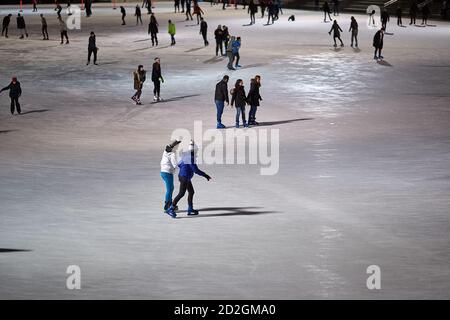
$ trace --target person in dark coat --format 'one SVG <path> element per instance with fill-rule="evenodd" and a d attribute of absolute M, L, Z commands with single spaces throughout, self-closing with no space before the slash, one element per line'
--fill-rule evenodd
<path fill-rule="evenodd" d="M 56 1 L 55 4 L 56 6 L 54 10 L 58 12 L 57 13 L 58 18 L 62 18 L 61 17 L 62 6 L 59 4 L 60 3 Z"/>
<path fill-rule="evenodd" d="M 135 10 L 136 21 L 136 25 L 140 24 L 139 23 L 139 21 L 141 25 L 143 24 L 142 17 L 141 9 L 139 5 L 136 5 Z"/>
<path fill-rule="evenodd" d="M 207 46 L 209 45 L 209 43 L 207 39 L 207 30 L 208 26 L 206 21 L 205 21 L 203 17 L 199 19 L 201 20 L 200 27 L 200 32 L 199 32 L 202 36 L 203 37 L 204 45 Z"/>
<path fill-rule="evenodd" d="M 329 5 L 327 1 L 325 1 L 322 7 L 322 9 L 324 13 L 324 22 L 327 22 L 326 17 L 327 19 L 327 14 L 328 16 L 330 21 L 332 21 L 332 19 L 330 13 L 331 11 Z"/>
<path fill-rule="evenodd" d="M 217 129 L 221 129 L 226 128 L 225 125 L 222 124 L 222 120 L 221 120 L 225 104 L 225 102 L 229 104 L 228 88 L 227 84 L 229 80 L 229 76 L 225 75 L 221 81 L 216 84 L 215 92 L 215 96 L 214 98 L 217 111 Z"/>
<path fill-rule="evenodd" d="M 337 47 L 336 40 L 337 38 L 341 43 L 341 47 L 345 46 L 344 45 L 343 42 L 340 37 L 340 32 L 342 32 L 342 30 L 339 25 L 338 25 L 336 20 L 334 20 L 333 24 L 329 32 L 330 36 L 332 31 L 333 31 L 334 48 L 335 47 Z"/>
<path fill-rule="evenodd" d="M 427 21 L 430 14 L 430 9 L 428 4 L 425 4 L 422 8 L 422 23 L 420 24 L 425 25 L 427 25 Z"/>
<path fill-rule="evenodd" d="M 41 24 L 42 30 L 43 40 L 49 40 L 48 29 L 47 21 L 46 20 L 43 14 L 40 14 L 41 20 Z"/>
<path fill-rule="evenodd" d="M 230 36 L 229 31 L 227 26 L 223 25 L 222 27 L 223 31 L 223 39 L 225 51 L 228 46 L 229 40 L 230 40 Z"/>
<path fill-rule="evenodd" d="M 255 14 L 256 14 L 258 9 L 257 6 L 254 2 L 254 0 L 250 0 L 248 8 L 248 12 L 250 15 L 251 20 L 250 25 L 255 24 L 256 20 L 255 18 Z"/>
<path fill-rule="evenodd" d="M 334 16 L 339 16 L 339 0 L 333 0 L 333 12 Z"/>
<path fill-rule="evenodd" d="M 120 6 L 120 10 L 122 15 L 121 20 L 122 18 L 122 25 L 126 25 L 125 19 L 126 15 L 126 11 L 124 7 L 122 6 Z"/>
<path fill-rule="evenodd" d="M 403 26 L 402 23 L 402 9 L 399 5 L 397 9 L 396 8 L 397 24 L 399 26 Z"/>
<path fill-rule="evenodd" d="M 154 84 L 154 102 L 158 102 L 162 100 L 160 97 L 160 88 L 161 82 L 164 82 L 164 78 L 163 80 L 161 69 L 160 60 L 158 57 L 154 59 L 154 62 L 152 68 L 152 81 Z"/>
<path fill-rule="evenodd" d="M 267 0 L 260 0 L 259 3 L 260 3 L 261 11 L 261 18 L 264 18 L 264 16 L 267 6 Z"/>
<path fill-rule="evenodd" d="M 97 55 L 98 49 L 96 45 L 96 37 L 94 32 L 92 31 L 91 31 L 88 44 L 88 58 L 86 66 L 90 64 L 91 56 L 93 53 L 94 55 L 94 65 L 97 65 Z"/>
<path fill-rule="evenodd" d="M 4 34 L 7 39 L 8 37 L 8 31 L 10 22 L 12 15 L 13 14 L 9 14 L 3 18 L 2 25 L 2 37 Z"/>
<path fill-rule="evenodd" d="M 373 39 L 373 47 L 375 48 L 374 57 L 375 60 L 382 59 L 383 59 L 383 56 L 381 54 L 381 52 L 383 48 L 383 41 L 385 28 L 382 28 L 378 31 L 377 31 Z M 377 53 L 378 51 L 378 55 L 377 57 Z"/>
<path fill-rule="evenodd" d="M 273 24 L 275 19 L 275 5 L 272 0 L 269 0 L 268 5 L 267 3 L 268 12 L 268 16 L 267 25 L 270 24 L 270 20 L 272 20 L 271 24 Z"/>
<path fill-rule="evenodd" d="M 387 24 L 390 20 L 390 17 L 388 11 L 385 9 L 384 8 L 381 14 L 381 20 L 382 26 L 385 30 L 387 26 Z"/>
<path fill-rule="evenodd" d="M 17 17 L 17 27 L 20 33 L 21 34 L 20 39 L 23 39 L 25 34 L 27 38 L 28 36 L 28 35 L 25 22 L 24 17 L 19 13 Z"/>
<path fill-rule="evenodd" d="M 153 47 L 156 43 L 156 46 L 158 46 L 158 40 L 157 36 L 158 30 L 158 23 L 154 14 L 153 12 L 150 17 L 150 21 L 149 25 L 148 32 L 151 36 L 152 45 Z"/>
<path fill-rule="evenodd" d="M 143 85 L 146 79 L 146 69 L 145 71 L 143 65 L 139 65 L 137 69 L 133 72 L 134 88 L 136 92 L 131 98 L 137 105 L 141 105 L 140 97 L 141 97 Z"/>
<path fill-rule="evenodd" d="M 418 9 L 418 7 L 416 1 L 413 1 L 413 2 L 410 7 L 410 25 L 414 24 L 414 25 L 416 24 L 416 20 Z"/>
<path fill-rule="evenodd" d="M 92 14 L 92 0 L 85 0 L 85 7 L 86 17 L 90 17 Z"/>
<path fill-rule="evenodd" d="M 221 25 L 218 25 L 218 26 L 214 33 L 215 38 L 216 42 L 216 56 L 218 56 L 219 48 L 220 50 L 221 56 L 223 56 L 223 31 Z"/>
<path fill-rule="evenodd" d="M 185 19 L 186 21 L 190 20 L 194 20 L 193 19 L 191 11 L 191 8 L 192 0 L 186 0 L 186 10 L 185 15 L 186 13 L 186 19 Z"/>
<path fill-rule="evenodd" d="M 351 31 L 351 47 L 353 47 L 353 44 L 355 40 L 355 46 L 357 49 L 358 45 L 358 41 L 357 37 L 358 33 L 358 24 L 355 18 L 352 15 L 351 20 L 351 22 L 349 30 L 350 33 Z"/>
<path fill-rule="evenodd" d="M 251 83 L 249 92 L 247 98 L 247 100 L 250 106 L 249 119 L 248 124 L 251 125 L 258 125 L 260 124 L 256 121 L 256 117 L 257 107 L 260 106 L 260 101 L 264 100 L 260 97 L 261 77 L 257 74 L 254 79 L 251 79 Z"/>
<path fill-rule="evenodd" d="M 15 109 L 17 109 L 18 114 L 21 114 L 21 107 L 19 101 L 19 97 L 21 96 L 22 92 L 20 83 L 17 79 L 17 77 L 12 77 L 12 80 L 10 84 L 0 90 L 0 93 L 6 90 L 9 90 L 9 95 L 11 102 L 11 114 L 14 114 Z"/>
<path fill-rule="evenodd" d="M 236 82 L 234 89 L 232 89 L 231 94 L 232 94 L 231 105 L 232 106 L 234 105 L 236 109 L 236 128 L 239 128 L 239 119 L 241 115 L 243 124 L 244 127 L 248 127 L 248 125 L 246 121 L 245 112 L 245 107 L 247 103 L 247 99 L 244 87 L 243 80 L 239 78 Z"/>

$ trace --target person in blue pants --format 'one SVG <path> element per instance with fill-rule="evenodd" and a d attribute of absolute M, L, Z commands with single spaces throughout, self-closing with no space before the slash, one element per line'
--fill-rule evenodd
<path fill-rule="evenodd" d="M 227 84 L 229 80 L 229 76 L 228 75 L 224 75 L 223 79 L 219 82 L 216 84 L 215 93 L 215 98 L 214 98 L 217 111 L 217 129 L 221 129 L 226 128 L 226 126 L 222 124 L 222 116 L 225 103 L 229 104 L 228 88 Z"/>
<path fill-rule="evenodd" d="M 179 176 L 180 186 L 178 195 L 175 198 L 166 213 L 172 217 L 172 218 L 176 218 L 176 213 L 175 213 L 177 204 L 184 196 L 187 190 L 188 192 L 188 208 L 187 215 L 197 215 L 200 213 L 193 208 L 193 203 L 194 189 L 191 181 L 195 173 L 205 178 L 209 181 L 211 178 L 210 176 L 198 168 L 195 160 L 196 156 L 196 147 L 193 141 L 191 141 L 188 152 L 185 152 L 182 156 L 182 158 L 178 164 L 179 170 Z"/>
<path fill-rule="evenodd" d="M 166 189 L 165 198 L 164 211 L 167 211 L 172 203 L 172 196 L 174 188 L 174 180 L 173 176 L 175 172 L 177 167 L 177 163 L 175 154 L 174 149 L 181 141 L 176 140 L 170 144 L 166 146 L 162 156 L 161 163 L 161 170 L 160 174 L 165 184 Z"/>

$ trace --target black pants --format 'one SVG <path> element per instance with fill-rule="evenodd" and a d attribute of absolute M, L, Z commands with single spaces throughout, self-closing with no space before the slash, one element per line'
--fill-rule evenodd
<path fill-rule="evenodd" d="M 377 51 L 378 53 L 378 57 L 382 55 L 381 54 L 382 48 L 375 48 L 374 57 L 377 57 Z"/>
<path fill-rule="evenodd" d="M 97 48 L 88 48 L 88 62 L 90 62 L 92 54 L 93 52 L 94 56 L 94 63 L 98 62 L 97 61 Z"/>
<path fill-rule="evenodd" d="M 195 192 L 191 181 L 179 176 L 180 187 L 179 188 L 179 192 L 178 194 L 173 201 L 172 206 L 176 206 L 179 201 L 183 198 L 186 192 L 187 189 L 188 193 L 188 205 L 189 207 L 193 207 L 193 200 L 194 194 Z"/>
<path fill-rule="evenodd" d="M 5 37 L 8 37 L 8 26 L 3 26 L 2 31 L 2 37 L 5 32 Z"/>
<path fill-rule="evenodd" d="M 19 101 L 19 97 L 10 97 L 11 101 L 11 114 L 14 114 L 15 109 L 17 109 L 17 111 L 20 115 L 21 111 L 21 109 Z"/>
<path fill-rule="evenodd" d="M 250 13 L 251 23 L 252 24 L 254 24 L 256 20 L 255 18 L 255 14 L 256 13 L 252 12 Z"/>
<path fill-rule="evenodd" d="M 48 35 L 47 26 L 42 26 L 42 34 L 44 39 L 48 39 L 49 36 Z"/>
<path fill-rule="evenodd" d="M 190 17 L 190 20 L 193 20 L 193 17 L 192 16 L 190 7 L 186 9 L 186 20 L 189 20 Z"/>
<path fill-rule="evenodd" d="M 327 16 L 327 14 L 331 22 L 332 20 L 332 19 L 330 15 L 330 12 L 324 11 L 324 21 L 326 21 Z"/>
<path fill-rule="evenodd" d="M 140 22 L 142 26 L 143 22 L 142 19 L 140 15 L 139 15 L 137 16 L 136 17 L 136 25 L 140 24 L 138 23 Z"/>
<path fill-rule="evenodd" d="M 209 45 L 209 42 L 207 40 L 207 33 L 205 30 L 203 33 L 202 31 L 202 35 L 204 42 L 205 46 Z"/>
<path fill-rule="evenodd" d="M 136 93 L 131 97 L 137 100 L 139 100 L 141 96 L 142 92 L 142 85 L 141 88 L 136 91 Z"/>
<path fill-rule="evenodd" d="M 223 46 L 222 39 L 216 39 L 216 57 L 218 54 L 220 48 L 220 52 L 222 56 L 223 54 Z"/>
<path fill-rule="evenodd" d="M 402 18 L 403 17 L 399 16 L 397 18 L 397 24 L 398 26 L 402 26 Z"/>
<path fill-rule="evenodd" d="M 159 97 L 160 95 L 160 82 L 161 84 L 160 80 L 153 80 L 154 85 L 154 89 L 153 92 L 155 96 Z"/>
<path fill-rule="evenodd" d="M 151 36 L 152 46 L 156 43 L 157 46 L 158 44 L 157 33 L 153 33 L 152 31 Z"/>
<path fill-rule="evenodd" d="M 416 24 L 416 16 L 415 15 L 411 15 L 410 20 L 410 24 Z"/>
<path fill-rule="evenodd" d="M 68 35 L 67 31 L 66 30 L 62 30 L 64 31 L 61 31 L 61 43 L 63 43 L 65 37 L 67 43 L 69 42 Z"/>

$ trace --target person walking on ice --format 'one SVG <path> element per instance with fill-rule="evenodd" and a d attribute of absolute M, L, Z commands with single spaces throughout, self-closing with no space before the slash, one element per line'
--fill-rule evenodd
<path fill-rule="evenodd" d="M 150 20 L 148 32 L 151 36 L 152 45 L 153 47 L 156 43 L 156 46 L 158 46 L 158 40 L 157 36 L 158 30 L 158 23 L 154 14 L 153 12 L 150 17 Z"/>
<path fill-rule="evenodd" d="M 28 32 L 27 32 L 25 20 L 23 16 L 19 13 L 17 17 L 17 27 L 19 31 L 20 35 L 20 39 L 22 39 L 24 38 L 24 34 L 28 39 Z"/>
<path fill-rule="evenodd" d="M 327 32 L 331 35 L 332 30 L 333 32 L 334 47 L 337 47 L 336 40 L 337 38 L 341 43 L 341 47 L 345 46 L 344 45 L 343 42 L 340 37 L 340 32 L 342 32 L 342 30 L 338 24 L 336 20 L 334 20 L 333 24 L 329 32 Z"/>
<path fill-rule="evenodd" d="M 375 48 L 374 57 L 375 60 L 381 60 L 384 58 L 381 54 L 381 52 L 383 48 L 383 41 L 385 28 L 381 28 L 380 30 L 375 33 L 373 40 L 373 47 Z M 378 51 L 378 55 L 377 57 L 377 53 Z"/>
<path fill-rule="evenodd" d="M 66 44 L 69 44 L 68 31 L 68 29 L 66 23 L 61 19 L 63 18 L 58 18 L 58 22 L 60 27 L 61 43 L 62 45 L 64 42 L 64 37 L 66 40 Z"/>
<path fill-rule="evenodd" d="M 94 55 L 94 65 L 97 65 L 97 55 L 98 49 L 96 45 L 96 37 L 94 32 L 92 31 L 91 31 L 88 44 L 88 58 L 86 66 L 90 64 L 91 56 L 93 53 Z"/>
<path fill-rule="evenodd" d="M 181 142 L 176 140 L 171 143 L 165 147 L 160 164 L 161 166 L 161 170 L 160 174 L 165 184 L 166 191 L 165 196 L 164 211 L 166 212 L 172 204 L 172 198 L 174 187 L 174 174 L 176 170 L 177 166 L 176 156 L 174 151 L 175 147 Z M 176 206 L 175 211 L 179 209 Z"/>
<path fill-rule="evenodd" d="M 48 31 L 48 27 L 46 19 L 43 15 L 44 14 L 40 14 L 41 19 L 41 23 L 42 29 L 43 40 L 49 40 Z"/>
<path fill-rule="evenodd" d="M 207 30 L 208 26 L 206 20 L 205 22 L 204 18 L 200 18 L 201 21 L 200 26 L 200 32 L 199 32 L 202 36 L 203 37 L 204 45 L 207 46 L 209 45 L 209 43 L 207 39 Z"/>
<path fill-rule="evenodd" d="M 17 77 L 12 77 L 12 80 L 10 84 L 0 90 L 0 93 L 4 91 L 9 90 L 9 95 L 11 102 L 11 108 L 10 110 L 13 115 L 16 108 L 18 114 L 21 114 L 21 107 L 19 101 L 19 97 L 21 96 L 22 92 L 20 83 L 17 79 Z"/>
<path fill-rule="evenodd" d="M 261 77 L 260 75 L 256 75 L 251 81 L 250 89 L 247 98 L 247 100 L 250 106 L 250 108 L 248 120 L 248 124 L 250 125 L 254 125 L 258 126 L 259 124 L 256 120 L 256 114 L 258 106 L 260 106 L 260 101 L 262 101 L 263 100 L 260 94 L 261 81 Z"/>
<path fill-rule="evenodd" d="M 162 101 L 161 97 L 160 96 L 160 90 L 161 82 L 165 82 L 164 81 L 161 70 L 160 58 L 156 57 L 153 64 L 152 69 L 152 81 L 154 84 L 154 102 L 158 102 Z"/>
<path fill-rule="evenodd" d="M 175 45 L 176 44 L 175 37 L 176 31 L 176 27 L 174 23 L 173 24 L 171 20 L 168 20 L 168 33 L 170 34 L 171 38 L 171 46 Z"/>
<path fill-rule="evenodd" d="M 209 181 L 212 178 L 207 174 L 199 169 L 196 163 L 196 154 L 198 149 L 194 142 L 191 139 L 188 152 L 183 153 L 181 160 L 178 164 L 179 170 L 179 179 L 180 185 L 178 194 L 173 201 L 166 213 L 173 218 L 177 216 L 175 212 L 177 204 L 184 196 L 187 190 L 188 192 L 188 206 L 187 215 L 191 216 L 194 215 L 198 215 L 199 211 L 194 209 L 193 205 L 194 189 L 192 182 L 192 179 L 195 174 L 199 175 L 205 178 Z"/>
<path fill-rule="evenodd" d="M 247 99 L 244 87 L 243 81 L 242 79 L 238 79 L 235 84 L 235 86 L 231 91 L 232 97 L 231 102 L 231 106 L 235 105 L 236 111 L 236 123 L 235 127 L 239 129 L 239 119 L 241 115 L 242 117 L 243 127 L 248 127 L 245 116 L 245 107 L 247 103 Z"/>
<path fill-rule="evenodd" d="M 349 30 L 350 33 L 351 31 L 351 47 L 353 47 L 353 43 L 355 42 L 355 47 L 358 48 L 358 41 L 357 37 L 358 33 L 358 24 L 354 16 L 351 16 L 351 22 Z"/>
<path fill-rule="evenodd" d="M 327 14 L 329 19 L 331 22 L 332 20 L 330 13 L 331 12 L 330 9 L 329 5 L 327 1 L 325 1 L 322 7 L 322 9 L 324 13 L 324 22 L 327 22 Z"/>
<path fill-rule="evenodd" d="M 120 6 L 120 10 L 122 15 L 121 20 L 122 18 L 122 25 L 126 25 L 125 19 L 126 15 L 126 9 L 122 6 Z"/>
<path fill-rule="evenodd" d="M 403 26 L 402 21 L 402 9 L 399 5 L 398 8 L 396 10 L 397 21 L 397 25 L 401 27 Z"/>
<path fill-rule="evenodd" d="M 2 36 L 4 35 L 7 39 L 8 37 L 8 30 L 12 15 L 13 14 L 9 14 L 3 18 L 2 25 Z"/>
<path fill-rule="evenodd" d="M 225 101 L 229 105 L 228 87 L 227 85 L 229 80 L 229 76 L 228 75 L 224 75 L 222 79 L 219 83 L 216 84 L 215 93 L 215 97 L 214 97 L 217 113 L 217 124 L 216 128 L 218 129 L 222 129 L 226 128 L 226 126 L 222 124 L 222 116 L 225 104 Z"/>
<path fill-rule="evenodd" d="M 143 85 L 146 79 L 146 72 L 143 67 L 143 65 L 139 65 L 137 71 L 136 69 L 133 73 L 134 83 L 134 88 L 136 92 L 131 98 L 136 104 L 137 105 L 141 105 L 140 97 L 141 97 Z"/>
<path fill-rule="evenodd" d="M 136 21 L 136 25 L 139 25 L 139 21 L 141 25 L 143 25 L 141 9 L 139 5 L 136 5 L 135 11 Z"/>

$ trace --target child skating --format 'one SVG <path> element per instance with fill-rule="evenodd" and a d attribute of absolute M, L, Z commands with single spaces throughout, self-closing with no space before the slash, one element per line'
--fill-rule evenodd
<path fill-rule="evenodd" d="M 160 174 L 165 184 L 166 191 L 165 195 L 165 199 L 164 210 L 166 212 L 172 204 L 172 198 L 174 187 L 174 174 L 176 170 L 177 166 L 176 156 L 174 151 L 175 147 L 182 141 L 175 140 L 170 144 L 165 147 L 160 164 L 161 166 L 161 170 Z M 179 208 L 174 207 L 175 212 Z"/>
<path fill-rule="evenodd" d="M 13 115 L 16 108 L 18 114 L 21 114 L 21 107 L 19 101 L 19 97 L 21 96 L 22 92 L 20 83 L 17 79 L 17 77 L 12 77 L 12 80 L 10 84 L 0 90 L 0 93 L 4 91 L 9 90 L 9 95 L 11 102 L 11 115 L 12 113 Z"/>

